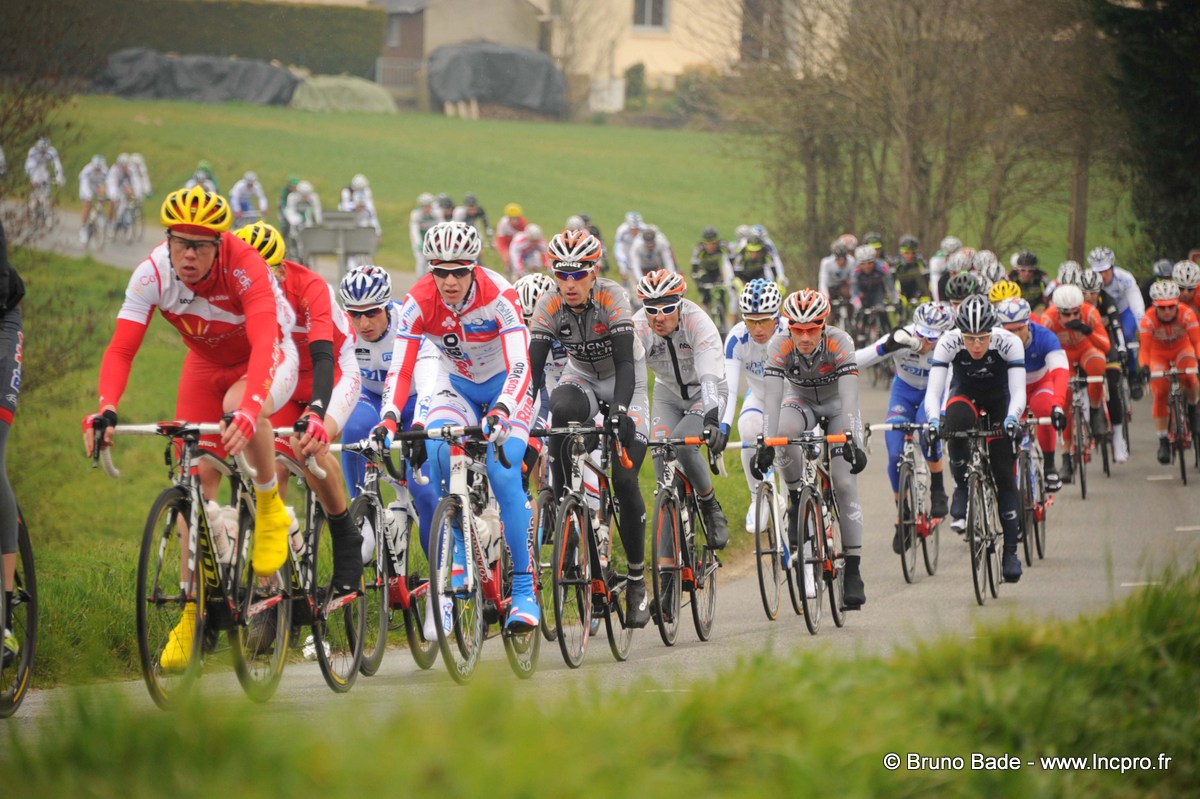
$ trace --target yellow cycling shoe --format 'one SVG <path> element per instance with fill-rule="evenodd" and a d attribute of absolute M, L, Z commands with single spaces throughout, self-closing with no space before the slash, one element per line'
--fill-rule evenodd
<path fill-rule="evenodd" d="M 160 665 L 165 671 L 172 672 L 184 671 L 188 665 L 195 634 L 196 608 L 194 604 L 188 603 L 184 608 L 179 621 L 169 634 L 168 641 L 160 656 Z"/>
<path fill-rule="evenodd" d="M 272 576 L 284 563 L 287 556 L 289 526 L 291 522 L 276 486 L 265 492 L 256 490 L 257 500 L 257 512 L 252 557 L 252 563 L 255 573 L 261 576 Z"/>

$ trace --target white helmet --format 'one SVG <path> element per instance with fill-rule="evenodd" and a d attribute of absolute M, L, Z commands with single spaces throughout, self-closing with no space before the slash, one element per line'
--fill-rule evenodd
<path fill-rule="evenodd" d="M 1072 260 L 1068 260 L 1061 263 L 1058 268 L 1057 281 L 1061 284 L 1077 284 L 1082 270 L 1081 266 L 1076 262 Z"/>
<path fill-rule="evenodd" d="M 994 307 L 1000 324 L 1018 324 L 1028 322 L 1031 315 L 1031 309 L 1029 303 L 1022 297 L 1003 300 Z"/>
<path fill-rule="evenodd" d="M 876 258 L 875 248 L 872 245 L 864 244 L 857 247 L 854 251 L 854 258 L 860 263 L 869 261 L 874 262 Z"/>
<path fill-rule="evenodd" d="M 1173 281 L 1157 281 L 1150 286 L 1149 293 L 1151 299 L 1156 305 L 1159 304 L 1169 305 L 1177 302 L 1180 294 L 1179 286 Z"/>
<path fill-rule="evenodd" d="M 425 233 L 422 251 L 423 256 L 428 260 L 455 261 L 459 260 L 476 261 L 481 250 L 482 243 L 476 227 L 465 223 L 452 221 L 435 224 Z"/>
<path fill-rule="evenodd" d="M 1195 289 L 1200 281 L 1200 266 L 1189 260 L 1184 260 L 1176 263 L 1173 268 L 1172 273 L 1172 279 L 1178 285 L 1180 289 Z"/>
<path fill-rule="evenodd" d="M 565 230 L 580 230 L 585 227 L 582 218 L 577 215 L 573 215 L 568 217 L 565 223 Z"/>
<path fill-rule="evenodd" d="M 339 287 L 339 294 L 344 307 L 376 307 L 386 304 L 391 298 L 392 287 L 389 273 L 381 267 L 374 265 L 360 265 L 349 271 L 343 278 Z"/>
<path fill-rule="evenodd" d="M 1107 247 L 1096 247 L 1089 252 L 1087 259 L 1090 267 L 1098 271 L 1105 271 L 1113 267 L 1115 262 L 1115 256 L 1112 250 Z"/>
<path fill-rule="evenodd" d="M 630 211 L 626 213 L 624 220 L 626 225 L 627 225 L 631 228 L 640 228 L 643 222 L 641 214 L 635 211 Z"/>
<path fill-rule="evenodd" d="M 368 180 L 363 174 L 355 174 L 351 181 L 351 188 L 355 191 L 360 191 L 365 190 L 368 186 Z"/>
<path fill-rule="evenodd" d="M 737 239 L 742 240 L 749 238 L 749 236 L 753 235 L 753 230 L 751 226 L 746 224 L 736 226 L 735 235 Z"/>
<path fill-rule="evenodd" d="M 946 260 L 946 272 L 951 275 L 957 274 L 969 271 L 971 264 L 971 256 L 966 253 L 956 250 Z"/>
<path fill-rule="evenodd" d="M 1061 310 L 1069 310 L 1081 307 L 1084 301 L 1082 291 L 1078 285 L 1065 284 L 1057 287 L 1054 292 L 1052 298 L 1053 305 Z"/>
<path fill-rule="evenodd" d="M 244 180 L 249 183 L 258 183 L 258 177 L 256 173 L 252 171 L 246 171 L 243 176 Z"/>
<path fill-rule="evenodd" d="M 972 266 L 975 271 L 993 283 L 1005 278 L 1006 274 L 996 255 L 990 250 L 983 249 L 977 251 L 972 258 Z"/>
<path fill-rule="evenodd" d="M 524 275 L 513 284 L 518 294 L 523 316 L 528 317 L 532 315 L 540 298 L 546 291 L 555 289 L 555 282 L 549 275 L 538 273 Z"/>
<path fill-rule="evenodd" d="M 942 240 L 939 246 L 944 255 L 948 256 L 959 250 L 962 246 L 961 240 L 952 236 L 948 236 Z"/>
<path fill-rule="evenodd" d="M 1099 272 L 1092 270 L 1087 270 L 1079 272 L 1078 280 L 1074 284 L 1079 286 L 1082 292 L 1087 293 L 1092 293 L 1099 292 L 1103 286 L 1103 282 Z"/>
<path fill-rule="evenodd" d="M 528 224 L 524 231 L 528 240 L 534 241 L 543 239 L 543 232 L 539 225 L 535 224 Z"/>
<path fill-rule="evenodd" d="M 126 153 L 120 153 L 116 160 L 117 165 L 126 166 L 130 163 L 130 156 Z"/>
<path fill-rule="evenodd" d="M 432 205 L 434 201 L 434 196 L 428 192 L 423 192 L 418 196 L 417 201 L 420 206 Z"/>
<path fill-rule="evenodd" d="M 302 194 L 312 193 L 314 191 L 314 187 L 312 183 L 303 179 L 296 185 L 296 191 Z"/>

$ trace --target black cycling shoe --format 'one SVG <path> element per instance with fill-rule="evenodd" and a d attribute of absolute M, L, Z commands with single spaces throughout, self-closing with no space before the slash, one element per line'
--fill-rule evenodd
<path fill-rule="evenodd" d="M 699 503 L 704 519 L 709 548 L 715 550 L 722 550 L 727 546 L 729 539 L 728 525 L 722 509 L 714 494 L 706 500 L 702 499 Z"/>
<path fill-rule="evenodd" d="M 353 534 L 334 535 L 331 529 L 333 556 L 332 588 L 334 596 L 344 596 L 359 591 L 362 585 L 363 569 L 361 550 L 362 546 L 362 535 L 352 528 Z"/>
<path fill-rule="evenodd" d="M 844 606 L 846 610 L 856 610 L 862 607 L 866 601 L 864 584 L 860 571 L 860 556 L 846 556 L 844 570 Z"/>
<path fill-rule="evenodd" d="M 1142 399 L 1144 395 L 1144 389 L 1140 380 L 1130 380 L 1129 384 L 1130 394 L 1130 398 L 1135 401 L 1138 401 Z"/>
<path fill-rule="evenodd" d="M 1163 437 L 1159 439 L 1159 444 L 1157 452 L 1157 459 L 1160 464 L 1165 465 L 1170 464 L 1172 459 L 1171 446 L 1167 437 Z"/>
<path fill-rule="evenodd" d="M 629 628 L 644 628 L 650 620 L 650 611 L 646 591 L 645 579 L 631 579 L 627 582 L 626 593 L 626 603 L 625 626 Z"/>
<path fill-rule="evenodd" d="M 893 552 L 898 555 L 903 553 L 904 549 L 902 538 L 902 526 L 900 523 L 896 523 L 894 536 L 892 544 Z"/>
<path fill-rule="evenodd" d="M 1098 439 L 1104 436 L 1108 431 L 1106 419 L 1102 408 L 1093 408 L 1091 411 L 1091 430 L 1093 438 Z"/>
<path fill-rule="evenodd" d="M 1006 583 L 1015 583 L 1019 581 L 1022 575 L 1022 568 L 1020 560 L 1015 551 L 1011 552 L 1006 551 L 1003 556 L 1002 568 L 1003 578 Z"/>
<path fill-rule="evenodd" d="M 933 518 L 937 519 L 944 518 L 948 512 L 948 498 L 945 492 L 934 490 L 929 497 L 931 501 L 929 514 Z"/>
<path fill-rule="evenodd" d="M 1047 469 L 1044 474 L 1047 492 L 1053 493 L 1058 492 L 1063 487 L 1063 481 L 1059 474 L 1056 470 Z"/>
<path fill-rule="evenodd" d="M 1074 469 L 1072 459 L 1070 453 L 1064 453 L 1062 460 L 1062 466 L 1060 472 L 1061 480 L 1062 484 L 1069 484 L 1073 483 L 1073 475 Z"/>

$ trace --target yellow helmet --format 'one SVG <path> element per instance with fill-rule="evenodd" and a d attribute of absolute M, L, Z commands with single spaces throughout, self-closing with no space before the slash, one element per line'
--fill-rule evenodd
<path fill-rule="evenodd" d="M 196 234 L 210 233 L 217 234 L 230 230 L 233 219 L 229 204 L 218 194 L 209 192 L 200 186 L 196 186 L 190 189 L 179 189 L 168 194 L 161 208 L 161 223 L 168 228 Z"/>
<path fill-rule="evenodd" d="M 996 304 L 1009 299 L 1016 299 L 1022 296 L 1021 288 L 1016 282 L 1006 279 L 995 282 L 989 291 L 988 296 L 990 302 Z"/>
<path fill-rule="evenodd" d="M 504 215 L 511 218 L 520 217 L 523 215 L 523 209 L 518 203 L 509 203 L 504 208 Z"/>
<path fill-rule="evenodd" d="M 263 257 L 268 265 L 273 267 L 277 265 L 284 259 L 286 252 L 286 247 L 283 237 L 276 228 L 261 220 L 234 231 L 237 237 L 254 247 Z"/>

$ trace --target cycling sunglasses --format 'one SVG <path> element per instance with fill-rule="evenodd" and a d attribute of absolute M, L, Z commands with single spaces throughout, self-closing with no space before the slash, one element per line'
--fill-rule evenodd
<path fill-rule="evenodd" d="M 168 233 L 167 238 L 172 246 L 178 250 L 184 252 L 188 250 L 194 250 L 199 254 L 207 254 L 215 251 L 221 240 L 217 239 L 191 240 Z"/>
<path fill-rule="evenodd" d="M 680 303 L 676 303 L 656 305 L 643 305 L 648 316 L 670 315 L 676 312 L 679 307 Z"/>
<path fill-rule="evenodd" d="M 810 333 L 822 331 L 825 327 L 824 323 L 820 324 L 790 324 L 788 329 L 794 332 L 806 333 Z"/>
<path fill-rule="evenodd" d="M 472 273 L 474 266 L 474 262 L 469 260 L 430 260 L 430 271 L 435 277 L 442 278 L 454 277 L 461 278 L 465 277 Z M 442 266 L 446 264 L 452 264 L 456 266 L 449 268 Z"/>
<path fill-rule="evenodd" d="M 587 277 L 591 272 L 591 268 L 570 268 L 582 266 L 581 264 L 568 262 L 561 262 L 553 267 L 553 272 L 556 279 L 565 281 L 570 280 L 580 281 Z"/>
<path fill-rule="evenodd" d="M 369 319 L 377 318 L 385 309 L 381 306 L 376 307 L 364 310 L 359 310 L 347 309 L 347 314 L 352 318 L 358 318 L 365 317 Z"/>

